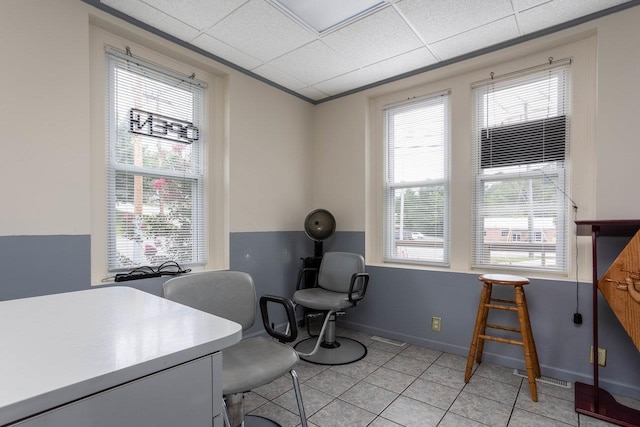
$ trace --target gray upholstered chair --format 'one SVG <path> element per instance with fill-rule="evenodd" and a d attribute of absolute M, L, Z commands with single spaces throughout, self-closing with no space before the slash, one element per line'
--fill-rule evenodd
<path fill-rule="evenodd" d="M 367 349 L 363 344 L 350 338 L 342 337 L 336 337 L 336 330 L 335 323 L 337 315 L 344 314 L 344 310 L 355 306 L 365 295 L 369 279 L 369 275 L 365 271 L 365 265 L 363 257 L 357 253 L 337 252 L 326 252 L 323 257 L 319 269 L 303 268 L 298 276 L 297 290 L 293 296 L 294 303 L 313 311 L 326 313 L 321 330 L 317 338 L 311 337 L 296 344 L 295 348 L 303 360 L 319 364 L 336 365 L 351 363 L 361 359 L 367 355 Z M 315 282 L 313 287 L 300 289 L 304 278 L 315 272 Z"/>
<path fill-rule="evenodd" d="M 222 351 L 223 401 L 226 425 L 240 425 L 243 419 L 244 409 L 244 393 L 272 381 L 289 372 L 292 377 L 302 426 L 307 427 L 305 414 L 298 379 L 293 367 L 299 360 L 298 355 L 292 347 L 263 337 L 254 337 L 242 341 Z M 253 325 L 256 312 L 256 297 L 254 284 L 250 274 L 234 271 L 213 271 L 184 275 L 168 280 L 163 287 L 163 296 L 168 299 L 239 323 L 244 331 Z M 259 418 L 248 424 L 261 425 L 269 425 L 272 421 Z M 293 316 L 293 306 L 289 311 Z"/>

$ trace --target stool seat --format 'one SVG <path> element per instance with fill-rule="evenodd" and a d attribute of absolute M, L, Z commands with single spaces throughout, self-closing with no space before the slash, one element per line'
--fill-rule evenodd
<path fill-rule="evenodd" d="M 535 378 L 541 376 L 537 354 L 531 328 L 528 310 L 523 286 L 530 284 L 529 278 L 506 274 L 485 274 L 478 277 L 483 284 L 473 336 L 469 352 L 465 374 L 465 382 L 469 383 L 474 361 L 481 363 L 482 356 L 485 340 L 520 346 L 524 348 L 524 356 L 530 392 L 533 402 L 538 400 Z M 487 323 L 489 311 L 493 309 L 516 312 L 518 316 L 519 328 Z M 492 298 L 492 285 L 513 286 L 516 300 L 511 300 L 499 298 Z M 521 340 L 517 340 L 489 335 L 485 332 L 487 328 L 516 333 L 521 336 Z"/>
<path fill-rule="evenodd" d="M 486 274 L 481 276 L 477 279 L 483 282 L 500 285 L 508 285 L 506 286 L 525 285 L 530 284 L 529 279 L 520 276 L 505 274 Z"/>

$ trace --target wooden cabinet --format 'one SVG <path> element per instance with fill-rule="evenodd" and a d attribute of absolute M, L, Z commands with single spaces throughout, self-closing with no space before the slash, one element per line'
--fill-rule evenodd
<path fill-rule="evenodd" d="M 625 282 L 624 278 L 629 277 L 629 273 L 637 274 L 640 267 L 640 261 L 637 257 L 640 253 L 640 220 L 585 220 L 576 222 L 578 236 L 592 236 L 592 288 L 593 348 L 598 348 L 599 333 L 598 326 L 598 291 L 599 289 L 637 347 L 640 343 L 640 337 L 637 323 L 640 318 L 640 303 L 633 301 L 632 294 L 616 285 Z M 599 372 L 598 363 L 593 363 L 593 385 L 575 382 L 575 410 L 580 413 L 612 423 L 627 427 L 640 427 L 640 411 L 625 406 L 617 402 L 611 394 L 599 387 Z M 601 280 L 598 275 L 598 240 L 599 236 L 634 236 Z M 632 279 L 631 286 L 635 285 Z"/>

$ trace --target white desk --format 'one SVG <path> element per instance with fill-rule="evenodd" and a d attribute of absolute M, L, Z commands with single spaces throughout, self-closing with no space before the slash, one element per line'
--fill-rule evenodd
<path fill-rule="evenodd" d="M 86 426 L 121 425 L 171 425 L 173 418 L 201 411 L 208 412 L 195 420 L 220 415 L 221 383 L 221 358 L 218 351 L 241 340 L 241 327 L 236 323 L 130 288 L 120 286 L 0 302 L 0 425 L 47 426 L 63 423 Z"/>

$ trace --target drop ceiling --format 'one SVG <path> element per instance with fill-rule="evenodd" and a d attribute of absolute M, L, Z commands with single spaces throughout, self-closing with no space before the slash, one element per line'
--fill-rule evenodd
<path fill-rule="evenodd" d="M 629 7 L 640 4 L 638 0 L 384 0 L 370 2 L 373 6 L 346 22 L 337 14 L 338 25 L 332 26 L 323 22 L 324 29 L 318 30 L 275 0 L 83 0 L 138 25 L 145 24 L 161 36 L 173 36 L 186 46 L 199 48 L 213 58 L 313 103 L 317 103 L 403 76 L 427 70 L 503 46 L 515 43 Z M 353 0 L 310 0 L 325 8 L 337 8 Z M 345 15 L 356 12 L 339 10 Z"/>

